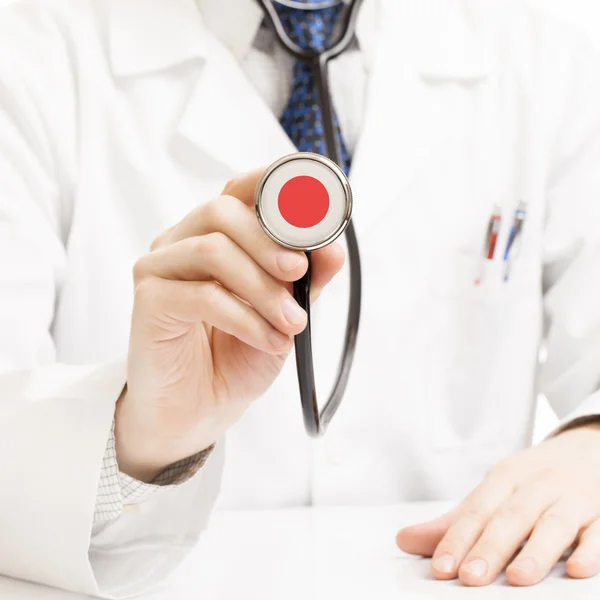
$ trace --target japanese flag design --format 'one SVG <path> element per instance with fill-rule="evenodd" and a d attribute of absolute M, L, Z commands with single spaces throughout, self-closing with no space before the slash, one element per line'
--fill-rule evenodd
<path fill-rule="evenodd" d="M 299 153 L 281 159 L 268 168 L 258 185 L 255 200 L 256 213 L 263 228 L 270 237 L 282 245 L 297 250 L 314 250 L 332 242 L 344 231 L 350 219 L 352 208 L 352 198 L 349 184 L 342 170 L 330 160 L 318 155 L 307 153 Z"/>

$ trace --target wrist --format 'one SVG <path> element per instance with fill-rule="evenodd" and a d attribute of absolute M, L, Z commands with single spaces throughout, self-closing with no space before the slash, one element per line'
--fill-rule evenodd
<path fill-rule="evenodd" d="M 130 406 L 126 401 L 127 395 L 127 386 L 125 386 L 117 402 L 115 412 L 115 445 L 118 465 L 121 472 L 137 480 L 147 483 L 151 482 L 161 471 L 161 465 L 154 463 L 150 458 L 146 447 L 148 443 L 147 438 L 141 431 L 141 422 L 136 426 L 135 419 L 131 413 Z"/>
<path fill-rule="evenodd" d="M 115 441 L 117 460 L 120 471 L 139 481 L 150 483 L 161 473 L 171 465 L 210 447 L 214 442 L 201 443 L 198 439 L 194 441 L 181 438 L 172 438 L 166 435 L 164 429 L 160 425 L 162 419 L 156 414 L 149 414 L 148 407 L 134 402 L 128 395 L 127 385 L 116 403 L 115 418 Z"/>

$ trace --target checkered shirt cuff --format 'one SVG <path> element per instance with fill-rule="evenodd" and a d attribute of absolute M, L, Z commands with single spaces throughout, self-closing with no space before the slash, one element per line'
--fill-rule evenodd
<path fill-rule="evenodd" d="M 94 526 L 120 517 L 126 506 L 140 504 L 148 499 L 164 492 L 190 479 L 201 469 L 212 452 L 214 445 L 201 452 L 170 465 L 163 471 L 150 483 L 141 482 L 119 471 L 116 454 L 114 427 L 113 423 L 104 455 L 98 488 L 94 519 Z"/>

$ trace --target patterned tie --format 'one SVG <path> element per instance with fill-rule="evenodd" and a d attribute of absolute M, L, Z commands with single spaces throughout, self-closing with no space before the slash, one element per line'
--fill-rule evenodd
<path fill-rule="evenodd" d="M 321 113 L 318 103 L 318 92 L 312 76 L 311 66 L 299 60 L 294 66 L 292 92 L 289 100 L 280 120 L 282 126 L 299 151 L 312 152 L 323 155 L 327 154 Z M 322 52 L 331 44 L 336 23 L 344 6 L 343 1 L 331 7 L 314 10 L 307 10 L 291 8 L 275 2 L 274 5 L 284 29 L 292 41 L 302 48 Z M 334 112 L 334 125 L 342 156 L 342 167 L 348 174 L 350 167 L 351 159 L 343 140 L 337 117 Z M 305 3 L 309 0 L 300 0 Z"/>

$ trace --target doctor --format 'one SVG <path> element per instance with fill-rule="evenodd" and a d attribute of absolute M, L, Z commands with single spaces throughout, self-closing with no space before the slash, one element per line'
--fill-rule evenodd
<path fill-rule="evenodd" d="M 405 551 L 432 556 L 434 577 L 485 586 L 506 568 L 510 583 L 527 586 L 541 580 L 567 547 L 577 544 L 566 568 L 571 577 L 591 577 L 600 567 L 600 68 L 569 30 L 510 0 L 367 0 L 359 17 L 356 45 L 332 64 L 333 96 L 344 142 L 352 160 L 351 178 L 364 273 L 364 304 L 358 350 L 347 396 L 326 437 L 315 444 L 303 432 L 293 361 L 284 360 L 307 318 L 291 298 L 288 286 L 307 269 L 305 257 L 276 246 L 261 231 L 250 206 L 260 167 L 295 149 L 279 119 L 298 84 L 296 68 L 262 25 L 261 9 L 250 0 L 22 0 L 0 15 L 0 400 L 0 572 L 77 591 L 119 597 L 143 591 L 169 574 L 199 538 L 218 496 L 222 507 L 276 507 L 465 497 L 450 515 L 400 532 L 397 542 Z M 334 376 L 343 334 L 347 289 L 342 247 L 334 245 L 315 254 L 315 337 L 319 386 L 326 391 Z M 564 423 L 553 438 L 529 450 L 536 392 L 544 391 Z M 518 255 L 505 282 L 501 255 L 519 201 L 528 203 Z M 482 263 L 483 236 L 496 204 L 503 217 L 495 260 Z M 538 369 L 540 343 L 545 342 L 547 361 Z"/>

